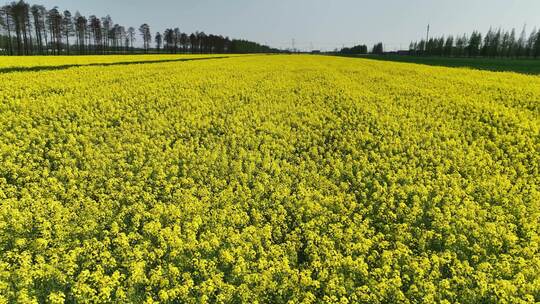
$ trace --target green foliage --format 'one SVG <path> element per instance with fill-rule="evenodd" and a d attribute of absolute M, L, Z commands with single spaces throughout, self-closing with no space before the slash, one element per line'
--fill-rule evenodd
<path fill-rule="evenodd" d="M 540 78 L 509 73 L 495 73 L 323 56 L 250 56 L 225 59 L 99 67 L 95 66 L 49 71 L 0 74 L 0 303 L 471 303 L 532 303 L 540 301 Z"/>
<path fill-rule="evenodd" d="M 379 56 L 372 55 L 363 58 L 367 58 L 386 61 L 390 61 L 412 63 L 436 66 L 466 68 L 491 71 L 504 72 L 513 72 L 526 74 L 539 75 L 540 73 L 540 60 L 528 59 L 486 58 L 466 58 L 446 57 L 414 56 L 388 55 Z"/>

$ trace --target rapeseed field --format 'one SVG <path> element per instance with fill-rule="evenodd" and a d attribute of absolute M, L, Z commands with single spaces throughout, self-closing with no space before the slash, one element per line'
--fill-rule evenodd
<path fill-rule="evenodd" d="M 164 57 L 149 56 L 151 63 L 125 64 L 143 57 L 101 57 L 29 58 L 22 67 L 55 66 L 59 69 L 0 72 L 0 303 L 534 303 L 540 301 L 540 77 L 523 75 L 325 56 L 262 55 L 159 63 Z M 18 67 L 8 58 L 0 58 L 0 67 Z M 117 62 L 106 66 L 71 66 L 67 65 Z"/>

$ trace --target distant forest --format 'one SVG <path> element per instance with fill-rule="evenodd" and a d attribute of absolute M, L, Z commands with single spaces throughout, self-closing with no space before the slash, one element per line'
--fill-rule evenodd
<path fill-rule="evenodd" d="M 515 29 L 508 31 L 490 29 L 485 35 L 476 30 L 471 35 L 434 37 L 411 42 L 409 50 L 402 50 L 395 52 L 388 52 L 404 55 L 433 56 L 462 57 L 475 57 L 540 58 L 540 30 L 533 29 L 529 34 L 524 28 L 518 38 Z M 346 47 L 341 49 L 338 53 L 347 55 L 376 54 L 381 54 L 388 53 L 383 50 L 383 43 L 378 43 L 369 51 L 367 45 L 358 45 L 350 48 Z"/>
<path fill-rule="evenodd" d="M 93 54 L 162 53 L 238 53 L 277 52 L 278 50 L 253 42 L 245 40 L 233 39 L 219 35 L 207 34 L 203 32 L 185 33 L 178 28 L 169 28 L 153 34 L 149 25 L 145 23 L 136 28 L 132 27 L 127 27 L 114 23 L 110 16 L 100 17 L 93 15 L 86 17 L 77 12 L 73 13 L 67 10 L 62 11 L 57 7 L 48 9 L 41 5 L 31 5 L 21 0 L 4 6 L 0 7 L 0 55 L 70 55 Z M 140 43 L 136 46 L 136 40 L 140 38 Z"/>
<path fill-rule="evenodd" d="M 536 58 L 540 57 L 540 32 L 535 29 L 528 34 L 524 28 L 519 36 L 516 35 L 516 30 L 506 31 L 499 29 L 495 30 L 491 29 L 484 35 L 475 30 L 471 35 L 439 37 L 435 37 L 421 40 L 418 42 L 411 42 L 409 50 L 412 55 L 444 56 L 467 57 L 476 57 L 480 56 L 485 57 L 532 58 Z"/>

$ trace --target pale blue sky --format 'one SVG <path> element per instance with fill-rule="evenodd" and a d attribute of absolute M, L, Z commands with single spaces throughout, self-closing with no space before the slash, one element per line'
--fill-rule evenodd
<path fill-rule="evenodd" d="M 29 0 L 32 4 L 36 3 L 45 5 L 49 8 L 56 5 L 61 9 L 78 10 L 85 15 L 94 14 L 98 16 L 111 15 L 115 23 L 136 27 L 145 22 L 150 24 L 153 33 L 164 28 L 179 26 L 182 31 L 189 32 L 200 30 L 210 33 L 221 34 L 236 38 L 244 38 L 282 48 L 290 48 L 294 37 L 297 48 L 329 50 L 344 45 L 363 43 L 371 45 L 378 41 L 384 41 L 388 49 L 407 48 L 410 41 L 425 37 L 426 25 L 430 22 L 433 35 L 446 34 L 461 34 L 476 29 L 486 32 L 490 26 L 510 29 L 515 27 L 519 33 L 525 23 L 530 31 L 536 26 L 540 26 L 540 0 L 455 0 L 451 1 L 433 0 L 382 0 L 377 1 L 351 0 L 208 0 L 155 0 L 151 1 L 135 0 Z"/>

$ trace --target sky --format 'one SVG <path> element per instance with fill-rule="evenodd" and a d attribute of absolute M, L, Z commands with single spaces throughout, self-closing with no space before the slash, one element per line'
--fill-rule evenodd
<path fill-rule="evenodd" d="M 434 0 L 244 0 L 91 0 L 27 0 L 32 4 L 42 4 L 49 8 L 57 6 L 62 10 L 79 11 L 84 15 L 111 16 L 114 22 L 128 27 L 132 26 L 136 28 L 143 23 L 148 23 L 153 33 L 169 27 L 178 27 L 184 32 L 202 31 L 237 38 L 247 39 L 279 48 L 292 48 L 293 40 L 296 48 L 304 50 L 327 50 L 360 44 L 371 45 L 380 41 L 384 42 L 386 50 L 407 49 L 411 40 L 418 40 L 426 36 L 426 28 L 429 23 L 432 35 L 441 35 L 470 33 L 474 29 L 486 32 L 490 27 L 508 29 L 516 28 L 519 34 L 525 24 L 528 31 L 540 26 L 540 0 L 456 0 L 450 1 Z"/>

